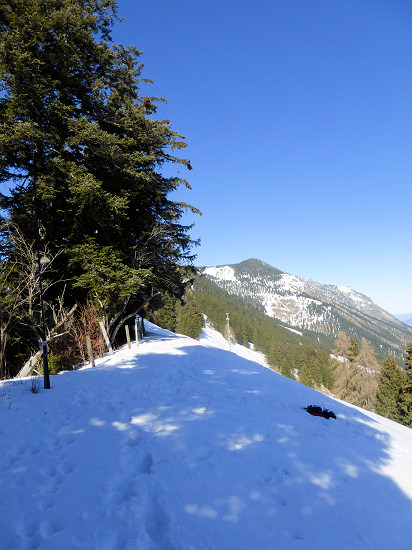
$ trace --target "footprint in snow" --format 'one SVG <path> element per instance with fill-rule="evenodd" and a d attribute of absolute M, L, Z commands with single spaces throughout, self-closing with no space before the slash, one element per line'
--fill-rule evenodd
<path fill-rule="evenodd" d="M 64 525 L 55 519 L 51 519 L 53 520 L 46 520 L 41 523 L 40 528 L 40 532 L 44 538 L 48 538 L 64 530 Z"/>
<path fill-rule="evenodd" d="M 156 496 L 155 496 L 152 501 L 145 519 L 145 529 L 152 542 L 151 550 L 176 550 L 174 546 L 171 543 L 169 537 L 169 519 L 163 509 L 160 505 Z"/>
<path fill-rule="evenodd" d="M 151 453 L 150 452 L 146 452 L 143 457 L 140 464 L 140 468 L 139 470 L 141 474 L 143 474 L 147 475 L 151 473 L 151 471 L 153 464 L 153 458 Z"/>

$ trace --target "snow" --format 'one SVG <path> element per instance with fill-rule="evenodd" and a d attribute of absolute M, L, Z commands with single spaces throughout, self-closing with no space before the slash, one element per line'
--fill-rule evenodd
<path fill-rule="evenodd" d="M 330 354 L 330 356 L 331 358 L 336 360 L 340 362 L 341 363 L 348 363 L 348 359 L 346 357 L 340 356 L 336 356 L 332 354 Z"/>
<path fill-rule="evenodd" d="M 212 267 L 208 267 L 203 269 L 203 273 L 219 280 L 228 281 L 233 281 L 237 282 L 238 280 L 236 277 L 234 268 L 229 266 L 217 266 Z"/>
<path fill-rule="evenodd" d="M 287 550 L 410 549 L 412 533 L 412 477 L 409 470 L 412 459 L 412 430 L 378 416 L 335 400 L 277 374 L 256 361 L 253 350 L 231 345 L 208 326 L 199 342 L 149 325 L 147 336 L 139 346 L 121 350 L 90 367 L 51 377 L 52 389 L 31 393 L 31 380 L 1 382 L 0 387 L 0 549 L 83 550 Z M 312 403 L 335 411 L 337 420 L 312 417 L 303 408 Z"/>
<path fill-rule="evenodd" d="M 206 346 L 217 348 L 224 350 L 229 350 L 239 356 L 262 365 L 268 367 L 265 355 L 252 349 L 233 342 L 229 343 L 223 336 L 207 324 L 202 331 L 199 340 Z"/>
<path fill-rule="evenodd" d="M 294 292 L 304 292 L 305 282 L 303 278 L 286 273 L 282 273 L 279 282 L 279 288 L 285 291 Z"/>
<path fill-rule="evenodd" d="M 346 294 L 352 294 L 353 292 L 353 291 L 350 287 L 346 286 L 337 286 L 338 290 Z"/>
<path fill-rule="evenodd" d="M 292 332 L 301 336 L 304 334 L 300 331 L 287 327 L 282 327 L 290 331 L 291 332 Z"/>
<path fill-rule="evenodd" d="M 345 286 L 338 286 L 338 290 L 347 295 L 356 305 L 356 301 L 359 305 L 364 305 L 366 301 L 365 296 L 361 295 L 349 287 Z M 368 302 L 370 302 L 370 299 L 368 299 Z"/>

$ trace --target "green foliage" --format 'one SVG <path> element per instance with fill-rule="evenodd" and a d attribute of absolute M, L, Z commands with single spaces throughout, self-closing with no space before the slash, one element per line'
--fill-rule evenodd
<path fill-rule="evenodd" d="M 407 356 L 405 364 L 406 364 L 406 370 L 404 378 L 402 383 L 399 400 L 399 410 L 402 423 L 409 427 L 412 427 L 412 342 L 410 342 L 407 347 L 406 352 Z"/>
<path fill-rule="evenodd" d="M 87 242 L 73 247 L 69 267 L 80 263 L 82 272 L 77 278 L 73 286 L 85 289 L 92 299 L 97 310 L 102 309 L 109 317 L 113 317 L 124 302 L 132 297 L 145 282 L 151 280 L 151 269 L 134 269 L 126 264 L 122 259 L 122 254 L 111 246 L 99 247 L 93 238 Z"/>
<path fill-rule="evenodd" d="M 197 340 L 201 332 L 204 325 L 204 322 L 201 310 L 198 304 L 195 300 L 190 300 L 178 309 L 177 319 L 176 332 L 186 335 Z"/>
<path fill-rule="evenodd" d="M 176 304 L 176 300 L 171 297 L 168 293 L 165 293 L 160 299 L 156 309 L 152 315 L 151 318 L 155 324 L 170 331 L 175 332 L 177 323 Z"/>
<path fill-rule="evenodd" d="M 146 303 L 158 291 L 181 297 L 184 291 L 182 264 L 192 262 L 191 249 L 195 243 L 189 236 L 190 227 L 179 223 L 183 213 L 193 206 L 170 200 L 169 193 L 181 185 L 189 186 L 184 178 L 165 175 L 171 173 L 169 165 L 191 169 L 190 161 L 177 155 L 186 147 L 183 136 L 173 130 L 168 121 L 155 120 L 156 104 L 163 100 L 145 96 L 140 89 L 149 83 L 141 74 L 140 52 L 135 48 L 112 44 L 110 30 L 117 18 L 115 0 L 56 0 L 11 0 L 3 5 L 0 32 L 0 126 L 0 181 L 10 187 L 9 195 L 0 195 L 0 208 L 8 215 L 1 230 L 0 240 L 7 243 L 5 260 L 13 265 L 16 281 L 23 278 L 11 236 L 17 230 L 29 247 L 37 240 L 36 213 L 40 224 L 40 243 L 42 251 L 47 247 L 54 261 L 45 298 L 48 329 L 54 325 L 53 312 L 59 303 L 69 309 L 77 302 L 84 304 L 90 298 L 105 317 L 112 339 L 120 326 Z M 27 347 L 38 348 L 39 317 L 33 314 L 25 323 Z M 17 365 L 15 338 L 21 338 L 22 327 L 12 332 L 6 327 L 8 337 L 4 351 L 10 363 Z"/>
<path fill-rule="evenodd" d="M 407 347 L 406 352 L 406 359 L 405 363 L 406 367 L 407 370 L 412 369 L 412 342 L 410 342 Z"/>
<path fill-rule="evenodd" d="M 388 418 L 398 421 L 400 420 L 399 405 L 399 399 L 402 382 L 402 374 L 396 363 L 395 359 L 391 357 L 387 357 L 383 363 L 380 375 L 375 407 L 375 411 L 379 414 Z"/>
<path fill-rule="evenodd" d="M 48 357 L 48 364 L 49 374 L 51 375 L 55 375 L 59 373 L 62 369 L 61 361 L 59 357 L 53 354 L 49 354 Z M 37 369 L 40 375 L 43 375 L 43 364 L 44 363 L 40 362 Z"/>

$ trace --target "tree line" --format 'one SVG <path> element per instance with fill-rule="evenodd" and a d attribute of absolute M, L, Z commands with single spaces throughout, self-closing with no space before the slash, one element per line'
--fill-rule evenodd
<path fill-rule="evenodd" d="M 119 329 L 159 295 L 182 296 L 188 278 L 186 266 L 192 263 L 194 242 L 189 235 L 190 227 L 181 223 L 182 214 L 188 209 L 198 212 L 192 205 L 170 200 L 169 193 L 180 186 L 190 187 L 185 178 L 165 175 L 173 172 L 165 166 L 192 168 L 190 162 L 181 154 L 186 145 L 182 135 L 173 130 L 169 121 L 156 119 L 157 104 L 163 99 L 145 95 L 142 90 L 151 83 L 142 76 L 141 53 L 136 48 L 113 44 L 110 31 L 118 19 L 116 0 L 11 0 L 2 4 L 0 27 L 0 125 L 0 180 L 2 184 L 0 202 L 0 377 L 15 375 L 25 360 L 38 349 L 40 342 L 47 340 L 51 356 L 57 356 L 68 369 L 81 354 L 78 334 L 88 325 L 94 330 L 98 319 L 103 319 L 111 340 L 115 341 Z"/>

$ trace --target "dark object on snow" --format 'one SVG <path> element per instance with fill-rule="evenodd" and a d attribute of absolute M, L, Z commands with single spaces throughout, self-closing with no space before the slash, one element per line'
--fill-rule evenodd
<path fill-rule="evenodd" d="M 314 416 L 320 416 L 327 419 L 332 418 L 336 419 L 336 417 L 335 413 L 327 409 L 323 409 L 319 406 L 318 406 L 309 405 L 309 406 L 304 408 L 308 413 Z"/>

